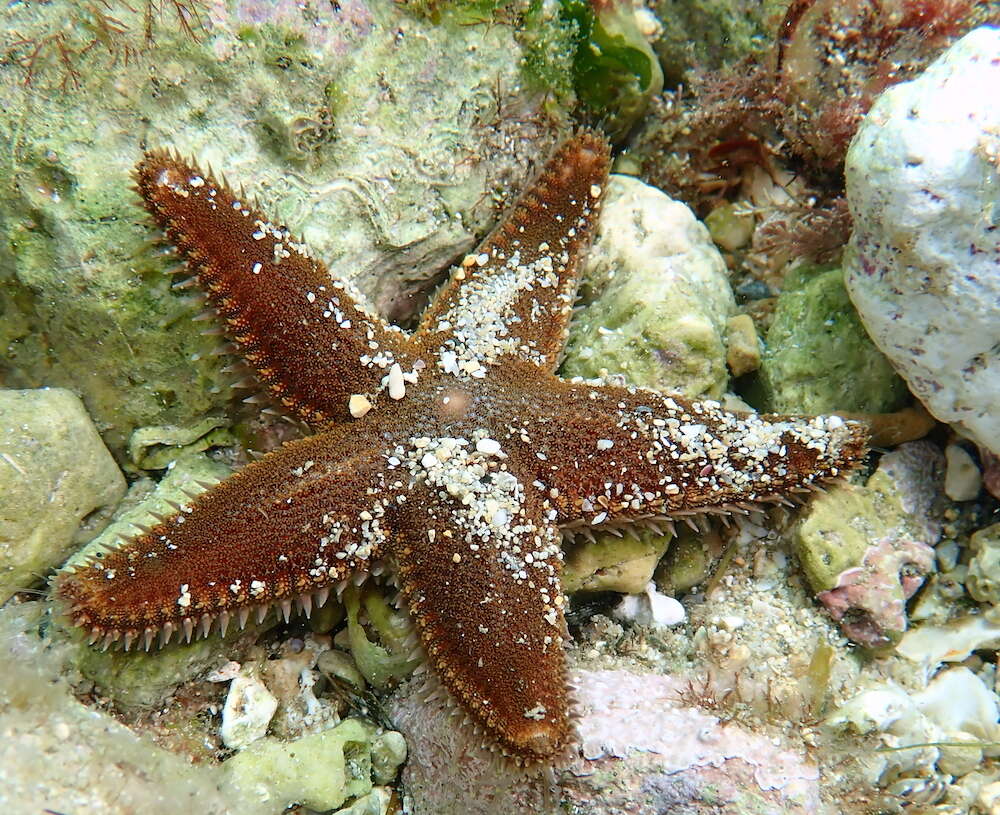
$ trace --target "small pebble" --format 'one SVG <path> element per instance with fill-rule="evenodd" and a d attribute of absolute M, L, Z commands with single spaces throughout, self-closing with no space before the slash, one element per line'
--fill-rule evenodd
<path fill-rule="evenodd" d="M 954 501 L 967 501 L 975 499 L 978 495 L 982 486 L 982 475 L 971 455 L 962 447 L 956 444 L 950 444 L 945 448 L 946 468 L 944 490 L 947 496 Z"/>

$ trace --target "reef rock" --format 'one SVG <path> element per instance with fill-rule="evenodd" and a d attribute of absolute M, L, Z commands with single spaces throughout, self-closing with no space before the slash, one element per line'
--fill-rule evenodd
<path fill-rule="evenodd" d="M 680 393 L 693 398 L 719 398 L 726 389 L 726 325 L 736 306 L 724 262 L 705 228 L 685 205 L 633 177 L 614 174 L 609 182 L 594 242 L 583 270 L 581 289 L 582 305 L 572 322 L 561 375 L 591 378 L 621 373 L 630 384 Z"/>
<path fill-rule="evenodd" d="M 895 373 L 886 357 L 872 344 L 848 298 L 840 268 L 811 274 L 801 272 L 786 279 L 786 286 L 778 300 L 772 324 L 767 334 L 760 375 L 767 410 L 785 413 L 824 413 L 839 411 L 878 413 L 891 411 L 899 407 L 906 394 L 906 386 Z"/>
<path fill-rule="evenodd" d="M 881 95 L 863 121 L 848 152 L 846 170 L 847 192 L 855 226 L 845 267 L 847 288 L 870 334 L 933 415 L 996 453 L 1000 450 L 1000 352 L 995 331 L 1000 286 L 1000 105 L 993 104 L 1000 81 L 1000 28 L 980 27 L 962 38 L 913 81 L 894 86 Z"/>
<path fill-rule="evenodd" d="M 0 604 L 16 591 L 31 585 L 64 560 L 69 553 L 102 529 L 125 491 L 125 481 L 77 396 L 63 388 L 32 390 L 0 390 Z"/>
<path fill-rule="evenodd" d="M 577 809 L 596 815 L 628 812 L 634 815 L 657 815 L 668 810 L 700 815 L 720 812 L 777 812 L 792 815 L 819 812 L 818 769 L 804 757 L 734 723 L 723 724 L 713 716 L 679 702 L 683 681 L 672 677 L 615 670 L 577 671 L 572 676 L 578 700 L 580 747 L 567 769 L 557 771 L 555 792 L 549 792 L 546 774 L 533 775 L 496 760 L 469 727 L 457 727 L 449 709 L 437 709 L 420 701 L 411 684 L 403 687 L 391 700 L 392 717 L 409 741 L 411 757 L 402 774 L 410 811 L 418 815 L 491 815 L 501 812 L 531 812 L 543 815 Z"/>
<path fill-rule="evenodd" d="M 795 532 L 794 544 L 810 584 L 847 636 L 861 644 L 877 649 L 898 642 L 907 626 L 905 605 L 934 567 L 934 545 L 939 541 L 941 530 L 944 455 L 930 442 L 911 442 L 883 457 L 878 468 L 864 486 L 848 483 L 837 485 L 811 502 Z"/>

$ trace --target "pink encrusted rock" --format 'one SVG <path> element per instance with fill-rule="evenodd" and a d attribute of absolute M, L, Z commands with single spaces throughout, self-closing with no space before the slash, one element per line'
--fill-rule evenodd
<path fill-rule="evenodd" d="M 883 538 L 865 552 L 861 565 L 841 572 L 836 588 L 817 594 L 817 598 L 822 602 L 836 621 L 840 622 L 843 632 L 854 641 L 871 648 L 891 646 L 907 629 L 905 602 L 914 595 L 934 566 L 934 550 L 923 542 L 903 539 Z"/>
<path fill-rule="evenodd" d="M 406 737 L 411 757 L 402 775 L 410 811 L 417 815 L 494 815 L 501 812 L 546 814 L 579 809 L 593 815 L 627 812 L 631 815 L 655 815 L 676 809 L 692 815 L 726 812 L 763 811 L 794 815 L 821 812 L 817 768 L 793 749 L 776 747 L 771 739 L 730 722 L 723 724 L 715 717 L 679 701 L 686 684 L 681 678 L 616 670 L 593 671 L 577 670 L 570 677 L 576 688 L 580 744 L 567 768 L 554 771 L 555 789 L 547 770 L 522 771 L 482 747 L 482 739 L 450 709 L 420 701 L 415 680 L 402 687 L 389 702 L 391 719 Z"/>

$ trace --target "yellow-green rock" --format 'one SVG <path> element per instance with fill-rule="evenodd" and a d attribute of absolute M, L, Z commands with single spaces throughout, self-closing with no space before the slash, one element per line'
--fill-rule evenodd
<path fill-rule="evenodd" d="M 656 570 L 654 575 L 657 586 L 663 593 L 673 596 L 686 592 L 700 584 L 708 577 L 711 564 L 711 559 L 700 534 L 688 528 L 680 528 L 665 555 Z"/>
<path fill-rule="evenodd" d="M 822 272 L 800 271 L 786 281 L 786 288 L 779 298 L 773 320 L 767 335 L 760 369 L 763 409 L 776 412 L 819 414 L 837 411 L 870 412 L 889 412 L 901 406 L 907 395 L 905 383 L 897 376 L 889 362 L 868 337 L 847 294 L 840 268 Z"/>
<path fill-rule="evenodd" d="M 73 549 L 102 529 L 125 492 L 125 481 L 77 396 L 65 389 L 43 389 L 35 390 L 0 390 L 0 604 L 6 601 L 15 591 L 36 585 L 53 568 L 59 565 Z"/>
<path fill-rule="evenodd" d="M 658 534 L 648 529 L 640 528 L 621 537 L 605 532 L 595 536 L 595 541 L 579 541 L 566 548 L 561 584 L 568 593 L 580 591 L 615 591 L 633 595 L 645 590 L 659 561 L 670 542 L 670 536 Z"/>
<path fill-rule="evenodd" d="M 243 797 L 273 805 L 275 813 L 296 804 L 315 810 L 326 811 L 340 806 L 349 799 L 367 794 L 372 788 L 372 744 L 382 731 L 371 723 L 357 719 L 348 719 L 331 729 L 289 742 L 282 742 L 272 738 L 261 738 L 222 765 L 229 783 Z"/>
<path fill-rule="evenodd" d="M 995 606 L 1000 604 L 1000 522 L 978 531 L 970 537 L 970 549 L 975 553 L 969 563 L 965 584 L 970 595 L 975 599 Z"/>

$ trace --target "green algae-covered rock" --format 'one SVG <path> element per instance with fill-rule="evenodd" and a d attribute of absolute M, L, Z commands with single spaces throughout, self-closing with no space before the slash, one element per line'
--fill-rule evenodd
<path fill-rule="evenodd" d="M 105 651 L 87 645 L 87 633 L 79 629 L 61 630 L 53 636 L 68 638 L 72 646 L 70 661 L 75 668 L 123 708 L 149 707 L 160 703 L 179 684 L 205 671 L 218 661 L 218 656 L 240 633 L 238 626 L 231 625 L 225 639 L 215 636 L 185 644 L 175 639 L 163 649 L 122 651 L 115 648 Z M 67 569 L 81 563 L 103 548 L 114 546 L 120 536 L 130 536 L 136 532 L 133 524 L 154 524 L 151 513 L 172 514 L 171 502 L 183 503 L 203 488 L 198 483 L 219 481 L 231 472 L 228 467 L 201 454 L 189 454 L 173 464 L 163 479 L 155 485 L 148 479 L 141 480 L 133 486 L 111 525 L 67 562 Z"/>
<path fill-rule="evenodd" d="M 125 491 L 125 481 L 77 396 L 63 388 L 32 390 L 0 390 L 0 604 L 6 601 L 15 591 L 38 582 L 50 570 L 61 563 L 74 548 L 103 528 Z"/>
<path fill-rule="evenodd" d="M 569 546 L 566 551 L 561 582 L 565 591 L 572 593 L 579 591 L 612 591 L 633 594 L 645 591 L 659 560 L 666 550 L 671 536 L 657 533 L 648 529 L 640 528 L 621 537 L 606 532 L 597 534 L 593 541 L 581 541 Z"/>
<path fill-rule="evenodd" d="M 411 646 L 406 645 L 413 628 L 406 612 L 393 610 L 386 601 L 381 591 L 373 586 L 359 587 L 349 586 L 342 595 L 347 618 L 346 638 L 357 668 L 367 681 L 378 688 L 385 688 L 391 683 L 408 677 L 418 665 Z M 371 642 L 360 617 L 362 609 L 371 628 L 376 632 L 378 642 Z"/>
<path fill-rule="evenodd" d="M 847 295 L 841 270 L 835 269 L 809 276 L 802 274 L 799 285 L 793 279 L 779 298 L 771 327 L 767 334 L 760 375 L 766 409 L 771 411 L 819 414 L 835 411 L 872 412 L 889 412 L 901 406 L 907 394 L 905 383 L 897 376 L 886 358 L 869 339 Z"/>
<path fill-rule="evenodd" d="M 665 556 L 657 568 L 654 576 L 658 589 L 671 596 L 686 592 L 703 582 L 709 575 L 712 559 L 701 534 L 683 526 L 679 529 Z"/>
<path fill-rule="evenodd" d="M 359 719 L 349 719 L 331 729 L 285 743 L 271 738 L 260 739 L 223 764 L 229 785 L 245 797 L 270 805 L 276 813 L 296 803 L 315 810 L 326 811 L 338 807 L 350 798 L 367 794 L 372 788 L 372 754 L 374 742 L 383 732 L 375 726 Z M 384 767 L 379 777 L 387 777 Z"/>
<path fill-rule="evenodd" d="M 495 217 L 490 192 L 521 187 L 531 161 L 545 154 L 555 135 L 540 114 L 543 97 L 522 83 L 520 48 L 509 25 L 435 23 L 405 12 L 390 0 L 304 4 L 261 2 L 215 3 L 187 33 L 167 3 L 146 39 L 143 4 L 12 4 L 3 10 L 4 29 L 20 42 L 0 65 L 0 145 L 9 159 L 0 168 L 0 345 L 7 350 L 0 376 L 12 386 L 64 385 L 76 388 L 113 453 L 119 456 L 134 428 L 155 425 L 187 426 L 221 412 L 229 401 L 225 359 L 211 355 L 218 338 L 204 337 L 183 292 L 172 291 L 164 271 L 175 260 L 144 244 L 154 235 L 136 205 L 129 174 L 144 146 L 172 146 L 246 186 L 280 222 L 300 234 L 340 276 L 353 277 L 378 310 L 406 318 L 422 301 L 413 295 L 443 266 L 468 249 Z M 115 20 L 105 38 L 87 47 L 107 11 Z"/>
<path fill-rule="evenodd" d="M 725 328 L 735 304 L 722 257 L 712 243 L 705 228 L 684 205 L 636 179 L 615 174 L 610 180 L 592 249 L 585 264 L 581 290 L 583 304 L 572 321 L 562 375 L 591 378 L 621 373 L 630 384 L 678 392 L 690 397 L 720 397 L 727 386 Z"/>
<path fill-rule="evenodd" d="M 1000 605 L 1000 524 L 995 524 L 978 531 L 970 537 L 970 548 L 974 553 L 969 563 L 965 584 L 970 595 L 975 599 L 995 606 Z"/>
<path fill-rule="evenodd" d="M 659 0 L 653 5 L 664 29 L 655 46 L 668 82 L 674 84 L 686 78 L 687 72 L 694 67 L 710 71 L 735 62 L 747 56 L 761 53 L 773 44 L 773 29 L 788 4 L 787 0 L 676 0 Z"/>
<path fill-rule="evenodd" d="M 186 427 L 166 426 L 154 426 L 138 428 L 131 435 L 128 441 L 127 452 L 129 461 L 137 467 L 144 470 L 156 470 L 165 468 L 173 461 L 188 453 L 201 452 L 217 446 L 227 446 L 235 444 L 235 438 L 226 430 L 227 420 L 220 417 L 207 417 Z"/>
<path fill-rule="evenodd" d="M 912 442 L 883 457 L 878 468 L 864 486 L 852 483 L 839 484 L 813 500 L 794 531 L 793 542 L 809 584 L 848 637 L 867 647 L 881 649 L 896 643 L 907 628 L 906 604 L 934 568 L 934 546 L 940 538 L 942 517 L 943 454 L 929 442 Z"/>

